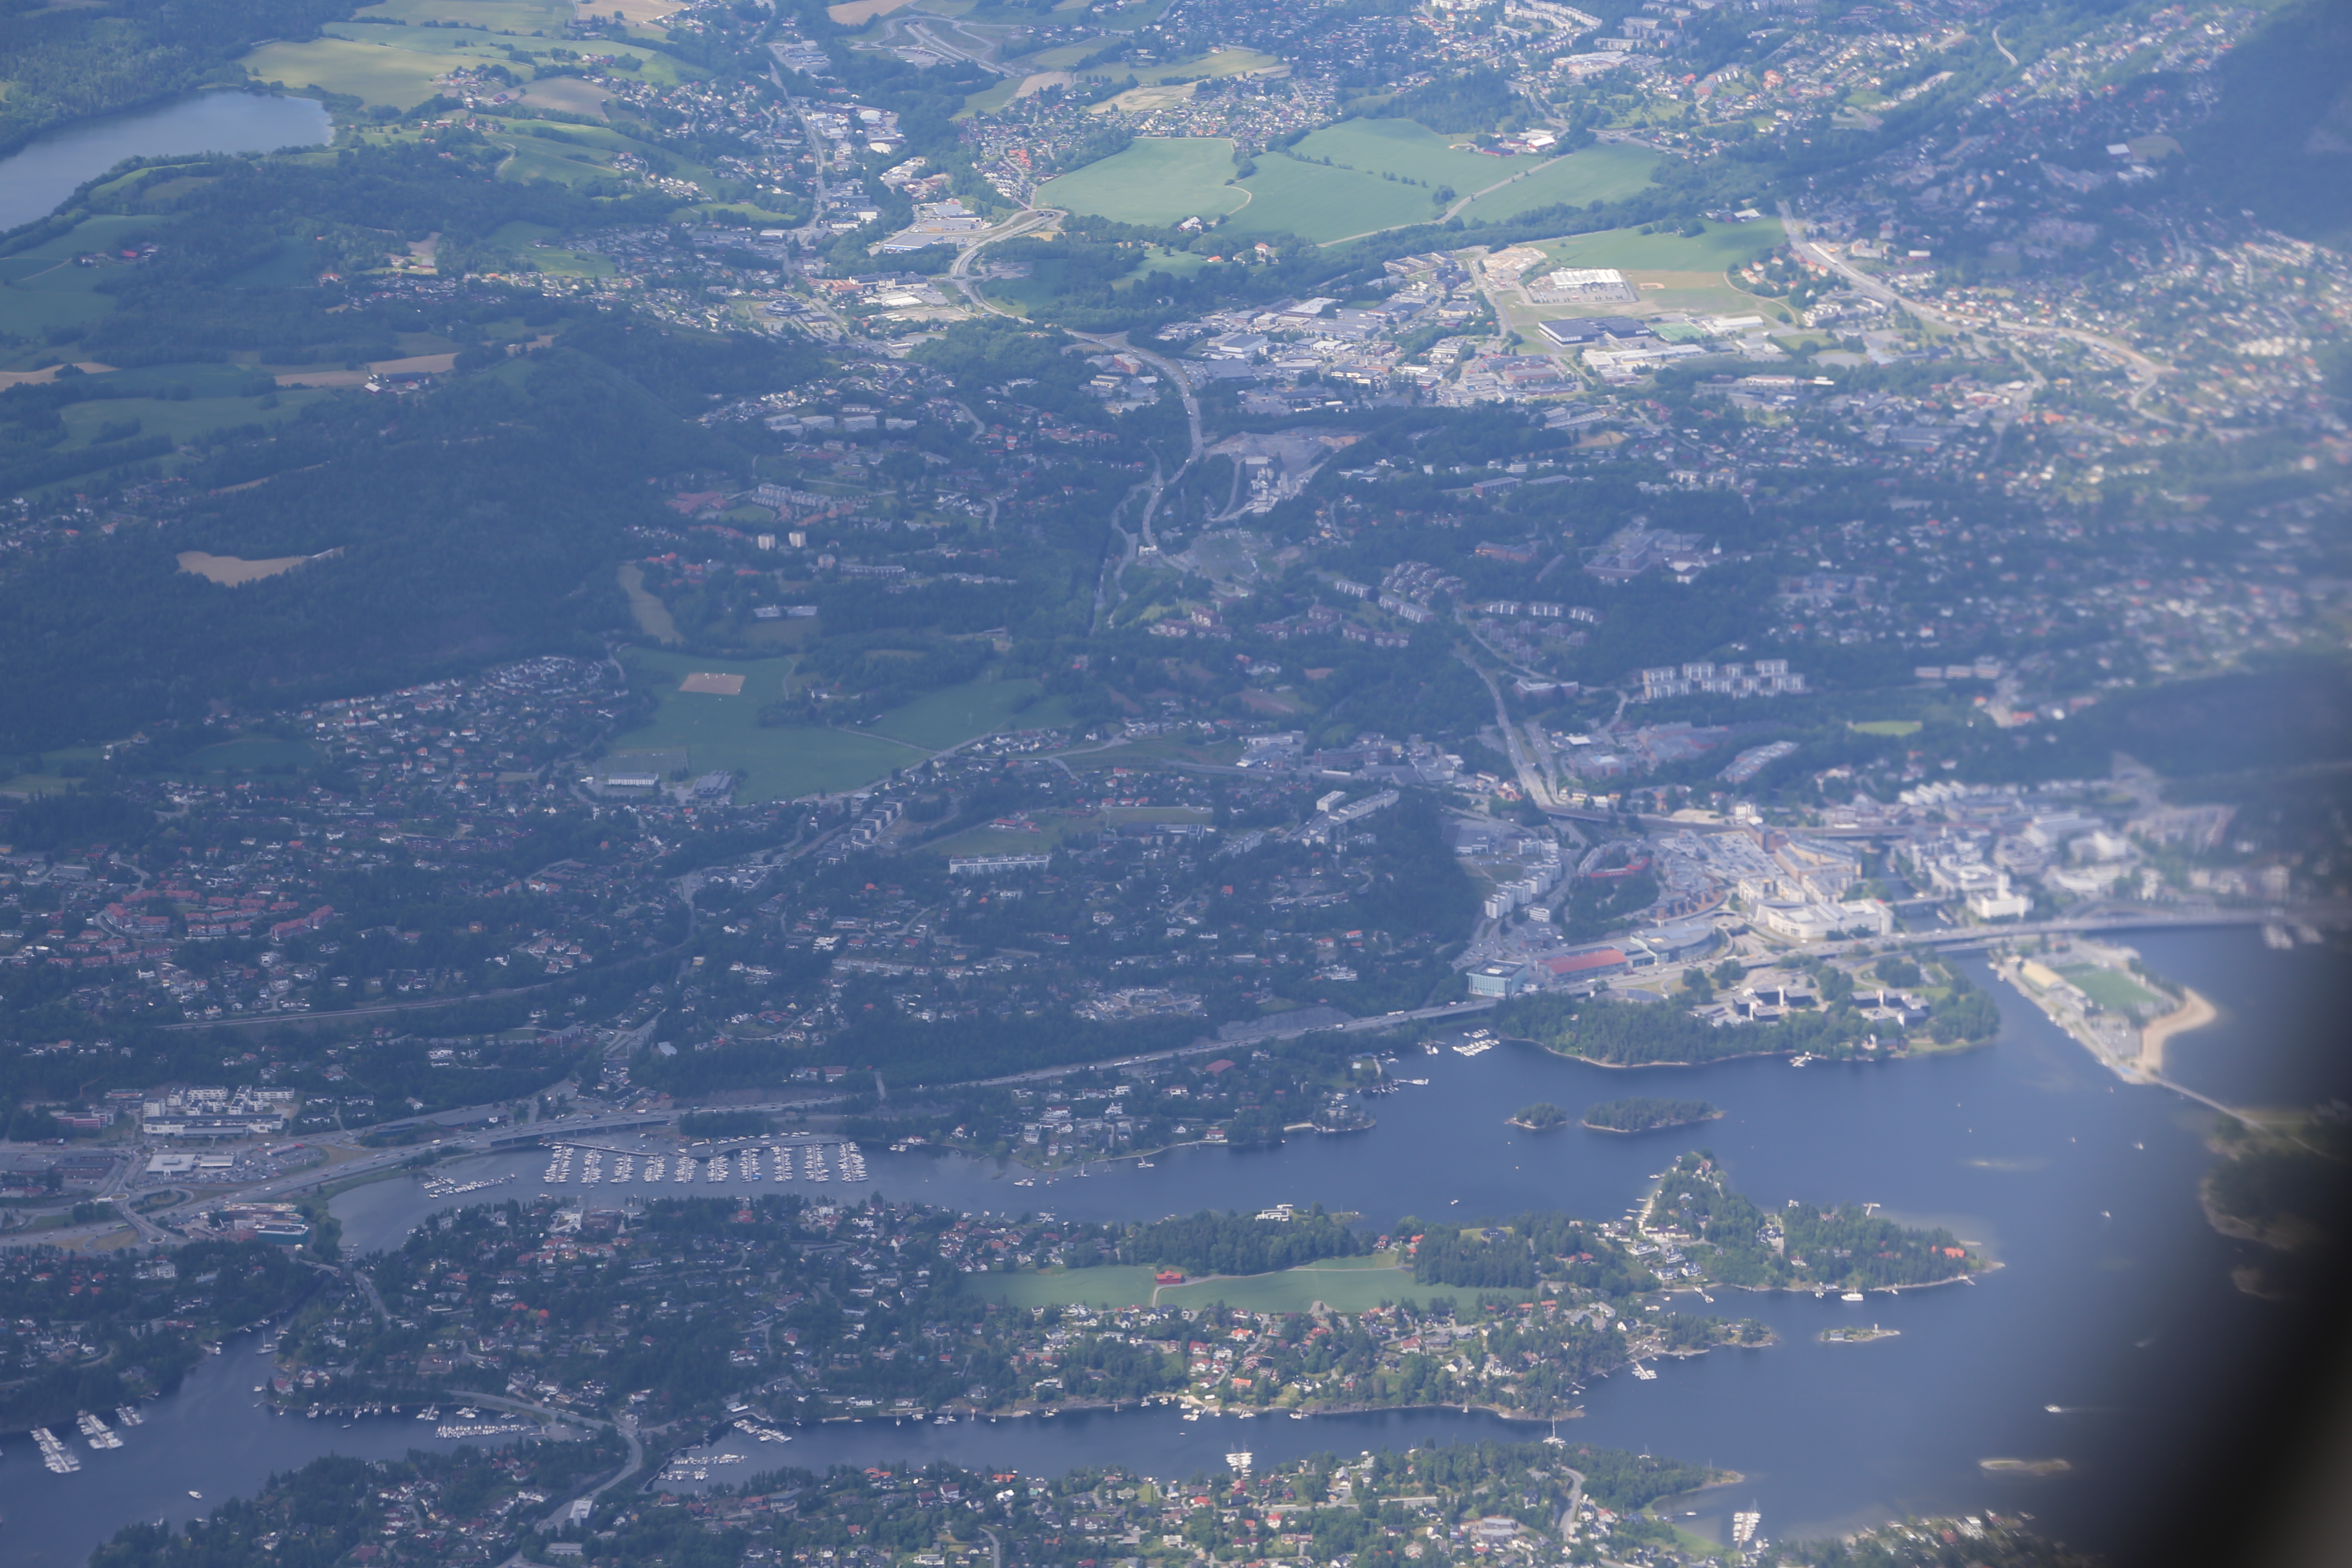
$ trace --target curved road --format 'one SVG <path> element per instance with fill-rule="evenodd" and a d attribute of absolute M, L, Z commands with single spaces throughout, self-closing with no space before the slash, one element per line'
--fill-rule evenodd
<path fill-rule="evenodd" d="M 1110 592 L 1139 549 L 1156 552 L 1160 548 L 1152 524 L 1162 498 L 1205 453 L 1202 413 L 1192 389 L 1180 367 L 1161 354 L 1132 344 L 1124 333 L 1105 335 L 1073 331 L 1068 335 L 1108 352 L 1129 354 L 1153 366 L 1178 395 L 1184 406 L 1188 426 L 1189 454 L 1171 474 L 1164 474 L 1156 460 L 1139 524 L 1139 542 L 1114 522 L 1112 530 L 1121 542 L 1117 559 L 1108 559 L 1096 594 L 1095 624 L 1098 628 Z M 1029 207 L 961 249 L 947 277 L 975 308 L 1009 319 L 1023 319 L 985 298 L 971 273 L 972 262 L 985 246 L 1041 232 L 1068 216 L 1062 208 Z"/>

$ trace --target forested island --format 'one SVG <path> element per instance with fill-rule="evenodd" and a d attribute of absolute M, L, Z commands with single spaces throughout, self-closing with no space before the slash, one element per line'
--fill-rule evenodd
<path fill-rule="evenodd" d="M 1993 1266 L 1944 1228 L 1907 1228 L 1849 1203 L 1829 1210 L 1794 1199 L 1781 1210 L 1767 1212 L 1730 1187 L 1726 1174 L 1711 1155 L 1700 1151 L 1681 1156 L 1647 1204 L 1641 1225 L 1644 1236 L 1686 1256 L 1687 1267 L 1721 1284 L 1747 1289 L 1888 1289 L 1947 1283 Z"/>
<path fill-rule="evenodd" d="M 1567 1115 L 1561 1108 L 1549 1102 L 1538 1101 L 1523 1107 L 1510 1118 L 1507 1119 L 1507 1124 L 1535 1131 L 1551 1131 L 1566 1124 Z"/>
<path fill-rule="evenodd" d="M 1689 1125 L 1722 1118 L 1723 1111 L 1706 1101 L 1635 1097 L 1597 1103 L 1587 1109 L 1581 1124 L 1593 1130 L 1632 1133 Z"/>

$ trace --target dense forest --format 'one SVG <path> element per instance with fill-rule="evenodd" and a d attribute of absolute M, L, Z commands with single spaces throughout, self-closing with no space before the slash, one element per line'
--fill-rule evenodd
<path fill-rule="evenodd" d="M 1588 1108 L 1581 1119 L 1585 1126 L 1598 1130 L 1634 1132 L 1687 1125 L 1719 1118 L 1724 1112 L 1706 1101 L 1635 1097 L 1597 1103 Z"/>
<path fill-rule="evenodd" d="M 1418 1235 L 1412 1251 L 1416 1283 L 1458 1286 L 1476 1289 L 1530 1289 L 1540 1277 L 1614 1297 L 1654 1286 L 1654 1279 L 1589 1222 L 1555 1211 L 1530 1211 L 1499 1225 L 1427 1222 L 1410 1217 L 1399 1221 L 1399 1233 Z"/>
<path fill-rule="evenodd" d="M 1371 1241 L 1318 1209 L 1285 1220 L 1264 1220 L 1201 1211 L 1187 1218 L 1174 1218 L 1136 1226 L 1118 1244 L 1121 1261 L 1164 1266 L 1194 1274 L 1242 1275 L 1265 1273 L 1335 1257 L 1361 1256 L 1371 1252 Z"/>

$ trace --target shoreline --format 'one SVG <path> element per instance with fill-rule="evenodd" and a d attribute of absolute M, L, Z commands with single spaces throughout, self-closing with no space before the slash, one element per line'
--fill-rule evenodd
<path fill-rule="evenodd" d="M 2219 1009 L 2191 987 L 2182 986 L 2182 1004 L 2178 1009 L 2142 1026 L 2139 1062 L 2143 1070 L 2160 1078 L 2164 1072 L 2164 1051 L 2171 1037 L 2206 1026 L 2220 1018 Z"/>

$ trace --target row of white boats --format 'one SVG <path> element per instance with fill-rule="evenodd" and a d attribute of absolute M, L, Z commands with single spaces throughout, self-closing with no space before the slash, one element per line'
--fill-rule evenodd
<path fill-rule="evenodd" d="M 608 1150 L 557 1144 L 542 1176 L 550 1185 L 626 1183 L 691 1184 L 699 1177 L 708 1184 L 769 1179 L 780 1183 L 801 1179 L 818 1184 L 833 1181 L 835 1173 L 827 1157 L 837 1163 L 838 1176 L 844 1183 L 856 1184 L 869 1180 L 865 1158 L 857 1144 L 846 1142 L 837 1144 L 778 1145 L 748 1148 L 699 1160 L 691 1155 L 614 1153 L 607 1168 Z"/>
<path fill-rule="evenodd" d="M 47 1426 L 33 1428 L 31 1433 L 47 1468 L 56 1474 L 71 1474 L 80 1469 L 80 1459 L 68 1443 Z M 88 1446 L 94 1450 L 119 1449 L 124 1446 L 121 1436 L 94 1413 L 85 1412 L 78 1414 L 76 1426 Z M 136 1409 L 127 1405 L 117 1408 L 116 1418 L 122 1426 L 134 1426 L 143 1423 L 143 1416 Z"/>

